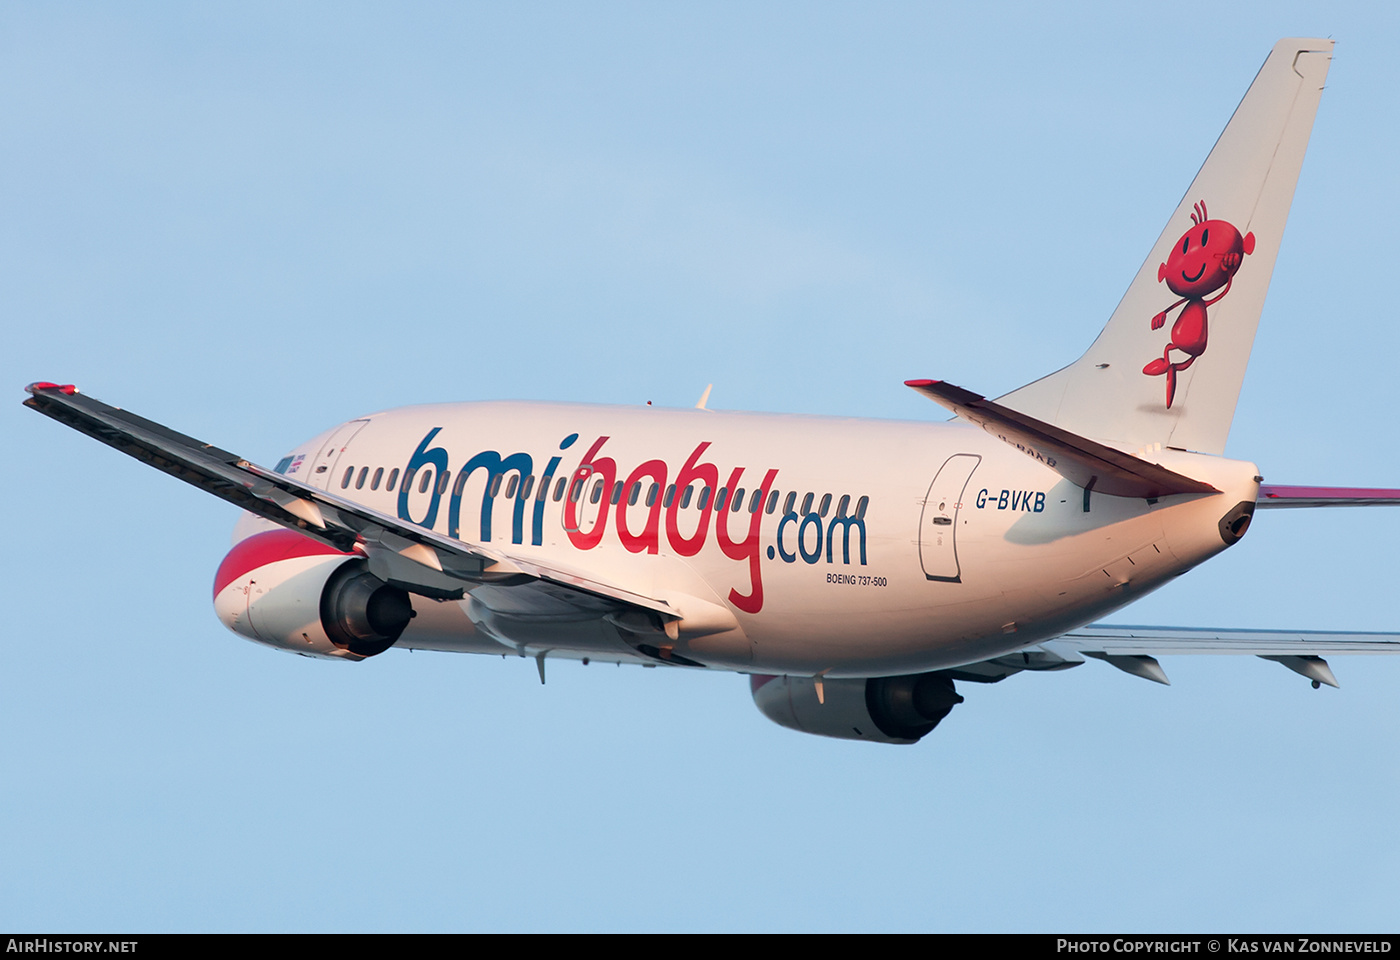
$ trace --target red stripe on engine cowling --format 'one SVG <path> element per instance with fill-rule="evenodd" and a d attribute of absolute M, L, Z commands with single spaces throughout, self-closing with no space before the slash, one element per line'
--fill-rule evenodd
<path fill-rule="evenodd" d="M 264 565 L 282 560 L 319 555 L 350 555 L 293 531 L 284 529 L 263 532 L 242 540 L 233 547 L 220 564 L 214 579 L 214 594 L 215 598 L 231 582 Z"/>

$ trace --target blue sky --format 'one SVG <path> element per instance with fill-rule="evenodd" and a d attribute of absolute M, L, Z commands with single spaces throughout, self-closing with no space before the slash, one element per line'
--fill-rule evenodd
<path fill-rule="evenodd" d="M 131 5 L 13 4 L 0 9 L 0 298 L 8 520 L 0 678 L 0 927 L 62 930 L 1374 930 L 1395 926 L 1400 662 L 1336 657 L 1337 692 L 1252 658 L 1168 658 L 1169 689 L 1096 664 L 976 689 L 924 743 L 904 750 L 802 737 L 766 722 L 737 676 L 556 664 L 542 688 L 529 661 L 394 652 L 353 667 L 276 654 L 227 633 L 213 617 L 208 590 L 237 512 L 20 407 L 24 383 L 55 379 L 265 463 L 328 426 L 364 412 L 412 402 L 513 398 L 689 405 L 713 381 L 712 407 L 939 420 L 942 414 L 900 382 L 934 376 L 995 396 L 1066 363 L 1089 345 L 1276 38 L 1328 34 L 1339 41 L 1227 452 L 1256 461 L 1270 482 L 1400 485 L 1393 421 L 1400 342 L 1392 319 L 1400 19 L 1386 6 L 1187 4 L 1140 13 L 1104 6 L 872 4 Z M 1393 595 L 1400 510 L 1262 514 L 1242 544 L 1119 615 L 1123 623 L 1399 630 Z"/>

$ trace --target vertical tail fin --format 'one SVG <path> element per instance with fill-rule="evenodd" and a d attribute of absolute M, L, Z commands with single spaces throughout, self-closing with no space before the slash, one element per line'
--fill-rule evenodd
<path fill-rule="evenodd" d="M 1275 46 L 1101 334 L 1079 361 L 1000 398 L 1008 406 L 1086 437 L 1141 446 L 1154 442 L 1218 455 L 1223 451 L 1330 60 L 1333 41 L 1318 39 L 1285 39 Z"/>

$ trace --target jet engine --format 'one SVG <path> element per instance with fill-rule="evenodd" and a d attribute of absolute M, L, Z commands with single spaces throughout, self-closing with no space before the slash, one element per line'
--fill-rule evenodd
<path fill-rule="evenodd" d="M 752 696 L 761 712 L 776 723 L 801 732 L 838 738 L 900 744 L 914 744 L 931 730 L 964 698 L 956 693 L 952 679 L 938 672 L 912 675 L 863 679 L 829 679 L 821 681 L 808 677 L 750 676 Z"/>
<path fill-rule="evenodd" d="M 384 652 L 399 639 L 414 614 L 408 593 L 375 577 L 367 568 L 366 561 L 288 530 L 273 530 L 254 535 L 236 544 L 220 565 L 214 584 L 214 606 L 219 619 L 234 632 L 263 644 L 311 656 L 359 660 Z"/>

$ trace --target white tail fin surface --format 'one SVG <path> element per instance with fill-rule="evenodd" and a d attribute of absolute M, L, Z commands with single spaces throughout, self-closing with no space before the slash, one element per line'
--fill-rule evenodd
<path fill-rule="evenodd" d="M 1331 57 L 1332 40 L 1287 38 L 1275 46 L 1101 334 L 1080 360 L 999 399 L 1005 405 L 1062 428 L 1097 440 L 1140 447 L 1155 443 L 1218 455 L 1223 451 Z"/>

